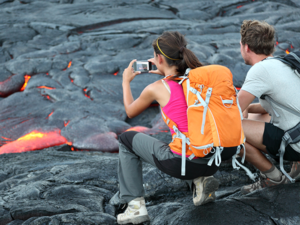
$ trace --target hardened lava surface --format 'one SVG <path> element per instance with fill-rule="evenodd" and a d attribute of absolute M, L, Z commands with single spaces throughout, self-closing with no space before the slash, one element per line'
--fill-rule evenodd
<path fill-rule="evenodd" d="M 300 0 L 229 0 L 225 1 L 137 0 L 0 0 L 0 167 L 0 224 L 21 225 L 56 224 L 116 224 L 116 217 L 118 200 L 115 194 L 118 190 L 117 167 L 118 135 L 129 129 L 143 132 L 167 142 L 171 139 L 167 128 L 163 123 L 156 102 L 137 118 L 128 119 L 124 109 L 122 95 L 122 72 L 132 59 L 145 60 L 153 56 L 152 41 L 164 31 L 176 30 L 184 34 L 189 42 L 188 46 L 204 64 L 219 64 L 227 66 L 232 71 L 234 84 L 240 88 L 250 67 L 245 65 L 240 54 L 240 26 L 245 19 L 265 20 L 276 28 L 276 55 L 283 55 L 300 49 Z M 144 181 L 147 205 L 152 224 L 300 224 L 300 183 L 269 188 L 241 197 L 239 187 L 251 183 L 243 171 L 232 171 L 231 162 L 225 162 L 215 176 L 220 180 L 221 186 L 216 202 L 197 207 L 192 205 L 192 194 L 183 181 L 167 176 L 148 164 L 144 164 Z M 140 74 L 131 84 L 134 99 L 138 97 L 144 87 L 162 77 L 152 74 Z M 254 172 L 253 167 L 246 165 Z"/>

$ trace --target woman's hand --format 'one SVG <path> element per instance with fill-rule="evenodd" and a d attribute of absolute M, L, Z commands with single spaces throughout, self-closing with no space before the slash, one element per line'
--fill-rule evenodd
<path fill-rule="evenodd" d="M 158 70 L 150 70 L 149 73 L 157 74 L 163 76 L 165 76 L 162 72 L 157 69 Z M 148 61 L 155 65 L 154 60 L 154 58 L 150 58 L 152 59 L 148 59 Z"/>
<path fill-rule="evenodd" d="M 132 67 L 134 62 L 137 60 L 135 59 L 131 61 L 128 67 L 124 70 L 123 75 L 123 82 L 129 82 L 129 83 L 133 80 L 135 76 L 141 73 L 140 71 L 134 71 L 133 67 Z"/>

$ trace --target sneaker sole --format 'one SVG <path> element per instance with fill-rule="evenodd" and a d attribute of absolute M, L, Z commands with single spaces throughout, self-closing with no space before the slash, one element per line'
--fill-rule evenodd
<path fill-rule="evenodd" d="M 126 224 L 130 223 L 134 224 L 138 224 L 148 221 L 150 221 L 150 219 L 148 215 L 143 215 L 145 216 L 141 216 L 126 220 L 122 221 L 117 221 L 118 224 Z"/>
<path fill-rule="evenodd" d="M 216 197 L 215 195 L 215 191 L 217 191 L 219 186 L 219 183 L 215 178 L 211 177 L 206 180 L 204 186 L 203 194 L 202 198 L 198 201 L 194 201 L 194 205 L 196 206 L 203 205 L 207 203 L 215 201 Z"/>

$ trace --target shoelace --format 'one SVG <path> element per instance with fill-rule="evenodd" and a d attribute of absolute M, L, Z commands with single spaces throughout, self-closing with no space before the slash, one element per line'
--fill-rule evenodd
<path fill-rule="evenodd" d="M 259 175 L 259 180 L 251 185 L 251 188 L 255 190 L 262 188 L 266 186 L 266 182 L 264 181 L 267 179 L 260 174 Z"/>

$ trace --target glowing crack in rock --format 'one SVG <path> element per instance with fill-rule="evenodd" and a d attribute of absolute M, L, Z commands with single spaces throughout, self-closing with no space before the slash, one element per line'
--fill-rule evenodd
<path fill-rule="evenodd" d="M 67 68 L 70 68 L 72 64 L 72 61 L 70 61 Z"/>
<path fill-rule="evenodd" d="M 46 118 L 47 120 L 50 116 L 51 118 L 51 116 L 54 112 L 53 110 Z"/>
<path fill-rule="evenodd" d="M 149 128 L 141 126 L 136 126 L 131 128 L 130 128 L 126 130 L 126 132 L 129 131 L 135 131 L 144 133 L 145 132 L 149 130 Z"/>
<path fill-rule="evenodd" d="M 65 137 L 61 136 L 59 128 L 48 132 L 44 131 L 33 131 L 30 133 L 23 136 L 18 139 L 7 144 L 2 146 L 0 149 L 0 154 L 11 153 L 19 153 L 29 151 L 39 150 L 50 147 L 65 144 L 72 145 L 72 143 L 68 141 Z"/>
<path fill-rule="evenodd" d="M 72 62 L 71 60 L 68 64 L 67 68 L 63 69 L 63 71 L 65 71 L 69 68 L 71 67 L 72 63 Z"/>
<path fill-rule="evenodd" d="M 65 127 L 69 125 L 68 124 L 70 123 L 70 121 L 66 121 L 68 122 L 64 121 L 64 125 Z"/>
<path fill-rule="evenodd" d="M 56 89 L 56 88 L 44 86 L 39 86 L 36 88 L 43 89 L 47 89 L 52 90 Z"/>
<path fill-rule="evenodd" d="M 30 80 L 31 76 L 30 75 L 26 75 L 24 76 L 25 80 L 24 85 L 22 87 L 20 91 L 24 91 L 27 85 L 29 80 Z"/>

